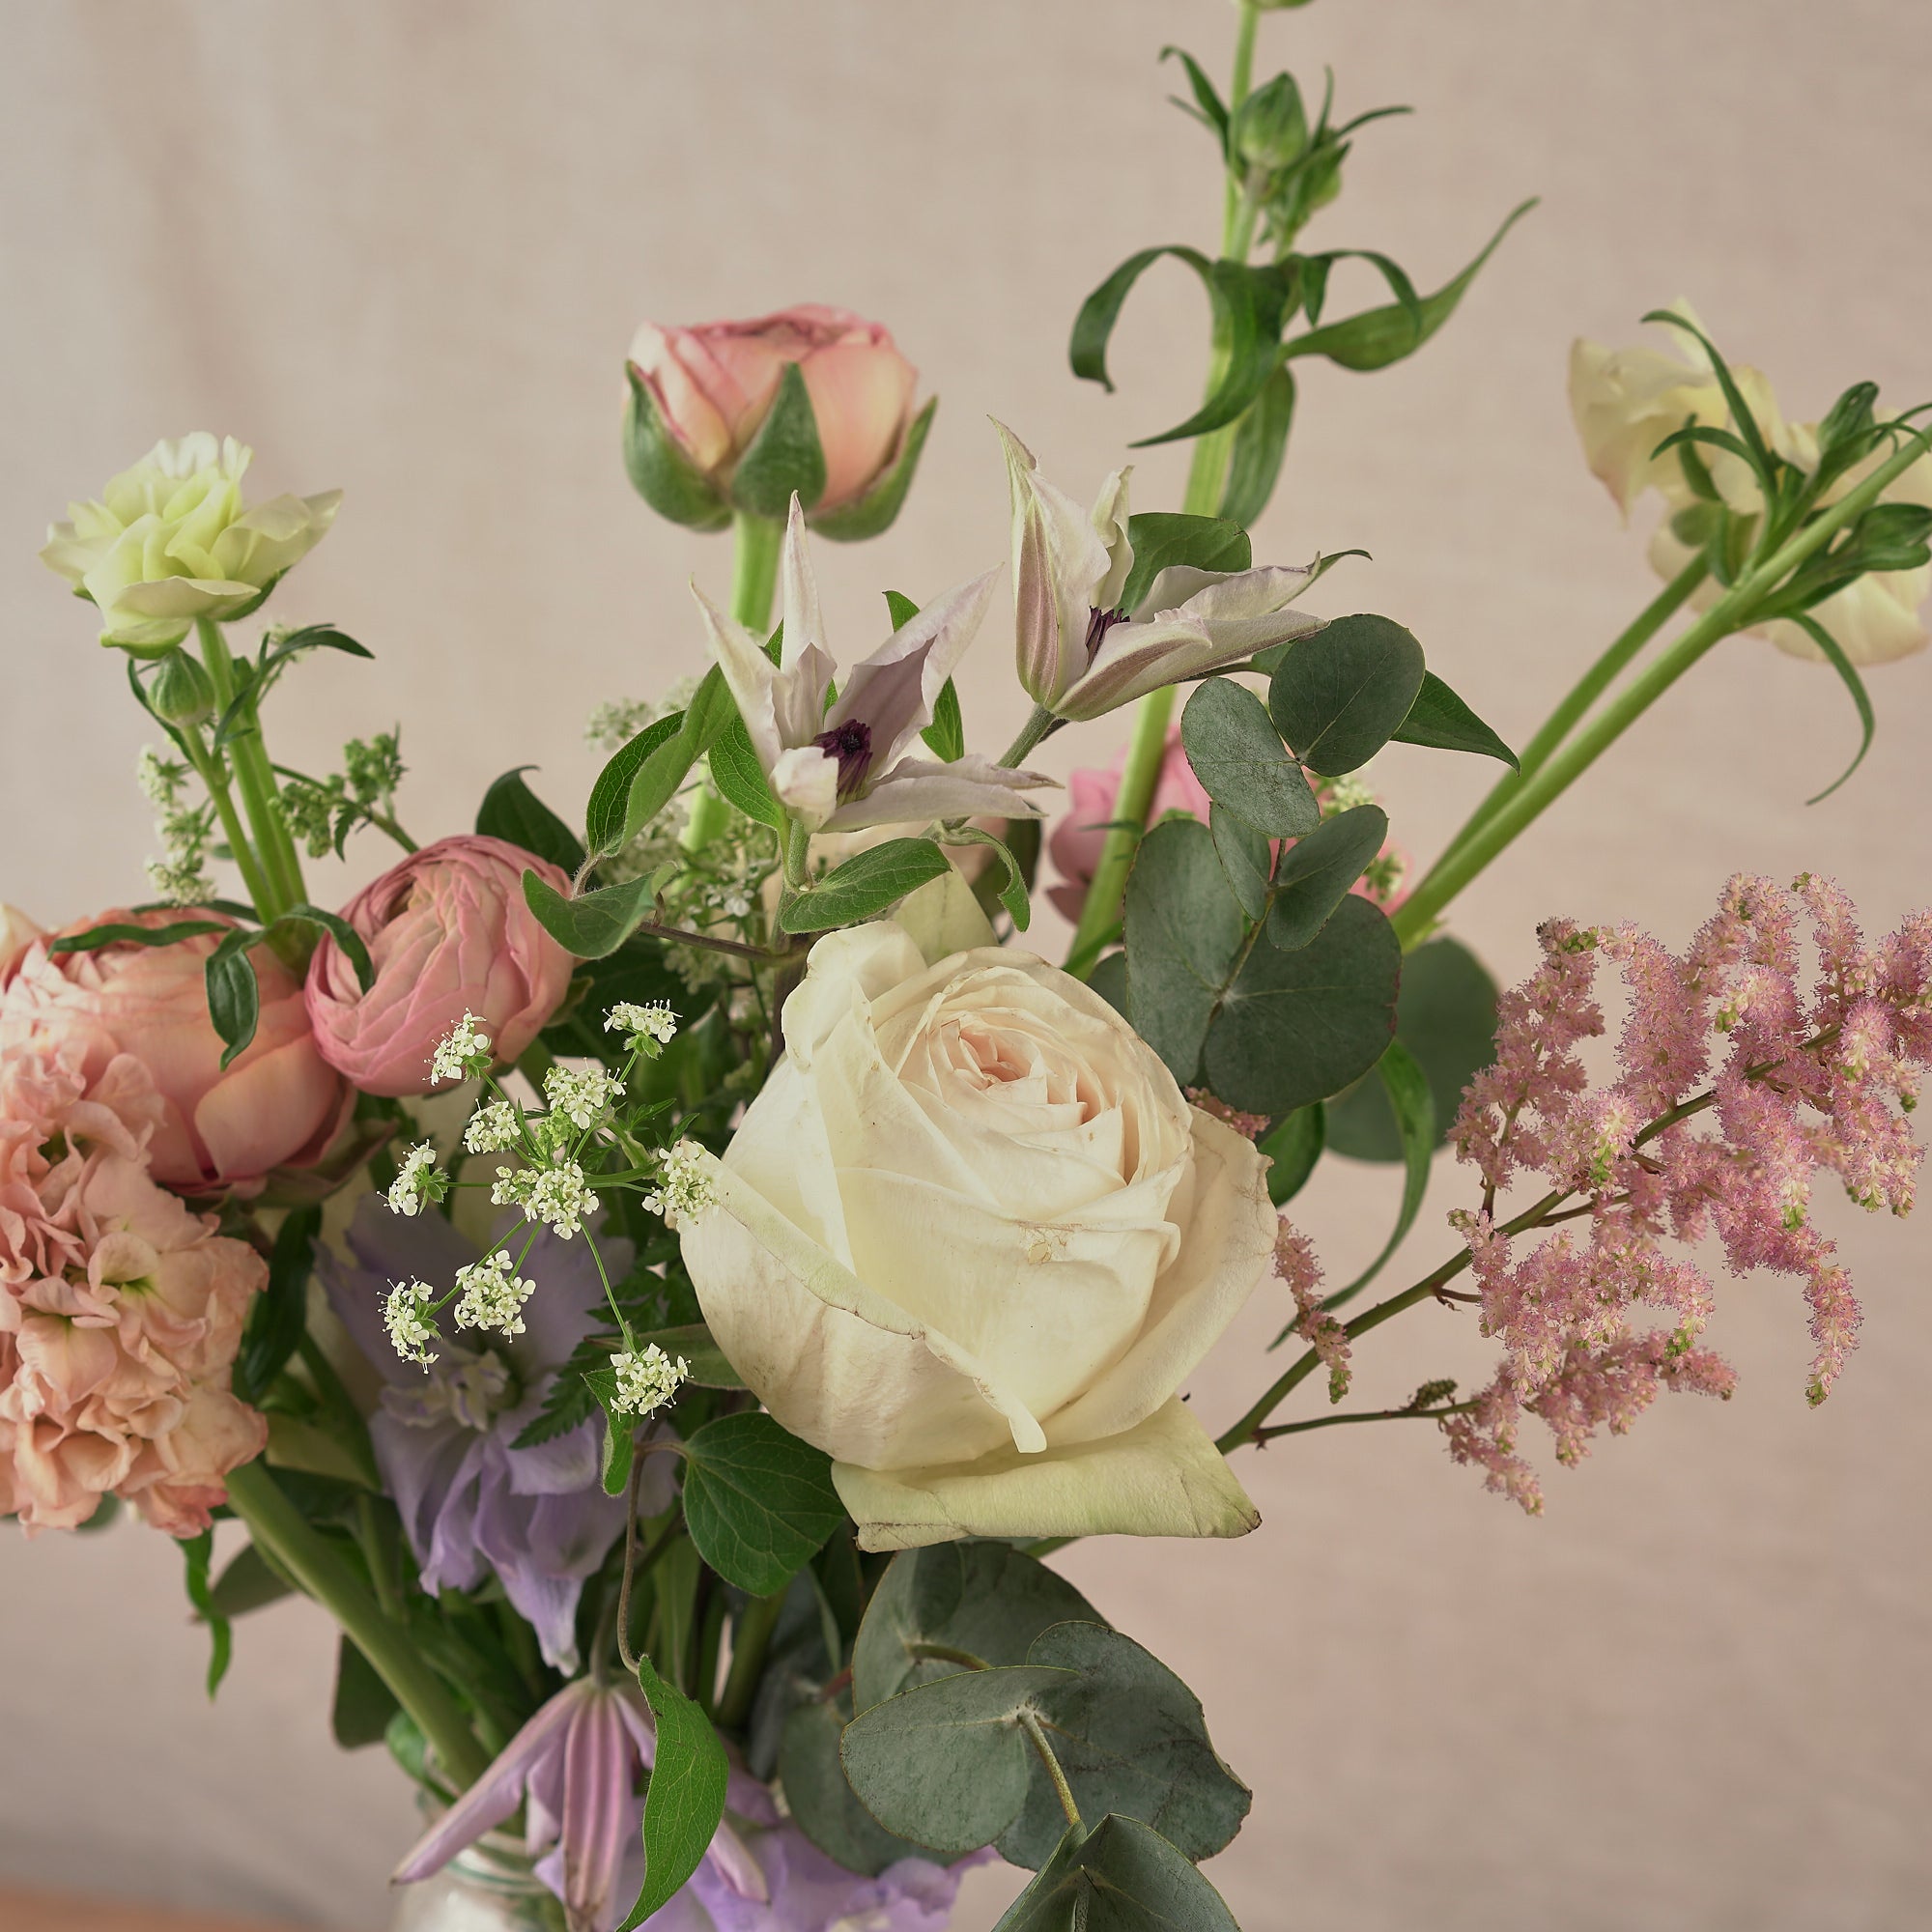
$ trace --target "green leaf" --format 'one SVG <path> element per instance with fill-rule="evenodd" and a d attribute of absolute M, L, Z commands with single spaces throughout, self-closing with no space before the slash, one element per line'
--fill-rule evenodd
<path fill-rule="evenodd" d="M 233 1619 L 293 1595 L 293 1585 L 271 1569 L 253 1543 L 243 1545 L 213 1583 L 212 1602 L 214 1611 L 224 1618 Z"/>
<path fill-rule="evenodd" d="M 1220 866 L 1208 827 L 1178 817 L 1155 826 L 1141 841 L 1126 887 L 1123 927 L 1127 957 L 1129 1018 L 1182 1086 L 1194 1084 L 1209 1024 L 1243 943 L 1245 923 Z"/>
<path fill-rule="evenodd" d="M 1215 676 L 1201 682 L 1181 713 L 1181 741 L 1190 765 L 1209 798 L 1271 838 L 1302 837 L 1314 832 L 1321 821 L 1321 810 L 1298 762 L 1290 754 L 1265 707 L 1253 692 L 1226 677 Z"/>
<path fill-rule="evenodd" d="M 1045 1632 L 1031 1647 L 1028 1665 L 1064 1668 L 1075 1673 L 1071 1681 L 1050 1686 L 1037 1698 L 1051 1746 L 1084 1819 L 1115 1814 L 1136 1818 L 1155 1829 L 1185 1857 L 1199 1861 L 1232 1842 L 1251 1805 L 1251 1794 L 1213 1751 L 1199 1700 L 1174 1673 L 1132 1639 L 1104 1626 L 1067 1621 Z M 1011 1863 L 1037 1868 L 1050 1858 L 1065 1829 L 1065 1812 L 1043 1769 L 1032 1777 L 1020 1813 L 1000 1836 L 996 1849 Z"/>
<path fill-rule="evenodd" d="M 1305 1184 L 1323 1152 L 1326 1140 L 1326 1106 L 1319 1101 L 1287 1114 L 1258 1144 L 1260 1151 L 1272 1162 L 1267 1179 L 1270 1200 L 1279 1208 L 1292 1199 Z"/>
<path fill-rule="evenodd" d="M 602 1447 L 601 1481 L 606 1494 L 616 1497 L 626 1492 L 636 1453 L 637 1416 L 617 1407 L 618 1391 L 614 1370 L 595 1369 L 584 1372 L 582 1378 L 604 1412 L 606 1427 Z"/>
<path fill-rule="evenodd" d="M 901 838 L 863 850 L 838 866 L 814 887 L 791 899 L 781 911 L 779 925 L 786 933 L 816 932 L 867 920 L 881 913 L 925 882 L 950 869 L 943 851 L 931 839 Z"/>
<path fill-rule="evenodd" d="M 1228 808 L 1217 802 L 1211 805 L 1208 819 L 1210 835 L 1230 890 L 1249 919 L 1258 920 L 1265 916 L 1269 898 L 1269 881 L 1272 854 L 1268 838 Z"/>
<path fill-rule="evenodd" d="M 293 632 L 270 643 L 265 639 L 254 666 L 242 659 L 234 668 L 241 688 L 215 724 L 210 743 L 217 751 L 228 743 L 246 715 L 257 705 L 282 668 L 298 654 L 314 648 L 326 648 L 372 661 L 375 654 L 329 623 L 317 623 Z"/>
<path fill-rule="evenodd" d="M 854 1705 L 860 1713 L 914 1686 L 933 1682 L 966 1667 L 954 1660 L 917 1655 L 920 1646 L 935 1646 L 999 1664 L 1023 1663 L 1037 1638 L 1058 1624 L 1104 1622 L 1076 1588 L 1056 1573 L 1008 1544 L 979 1542 L 942 1545 L 902 1551 L 893 1558 L 867 1605 L 851 1657 Z"/>
<path fill-rule="evenodd" d="M 1116 951 L 1105 955 L 1097 961 L 1087 979 L 1090 988 L 1124 1017 L 1128 1017 L 1129 994 L 1128 987 L 1127 955 L 1124 951 Z"/>
<path fill-rule="evenodd" d="M 1869 696 L 1858 671 L 1831 633 L 1815 618 L 1806 613 L 1794 613 L 1792 618 L 1819 647 L 1850 693 L 1861 722 L 1861 743 L 1852 761 L 1833 783 L 1805 802 L 1814 805 L 1832 794 L 1853 775 L 1870 748 L 1875 730 L 1875 714 Z"/>
<path fill-rule="evenodd" d="M 1520 769 L 1518 757 L 1504 741 L 1467 706 L 1450 687 L 1433 673 L 1425 672 L 1420 690 L 1405 721 L 1392 734 L 1393 741 L 1494 757 L 1514 770 Z"/>
<path fill-rule="evenodd" d="M 769 787 L 769 782 L 760 765 L 742 718 L 735 718 L 711 748 L 709 762 L 710 776 L 719 792 L 750 818 L 781 832 L 786 826 L 786 815 Z"/>
<path fill-rule="evenodd" d="M 992 848 L 994 863 L 999 867 L 1002 881 L 996 889 L 998 900 L 1011 919 L 1016 931 L 1026 931 L 1030 923 L 1030 897 L 1020 863 L 1002 838 L 991 833 L 970 825 L 963 825 L 944 833 L 944 842 L 949 845 L 980 845 Z"/>
<path fill-rule="evenodd" d="M 526 903 L 548 933 L 576 957 L 598 959 L 614 952 L 655 910 L 649 879 L 642 878 L 567 897 L 532 870 L 524 873 L 523 884 Z"/>
<path fill-rule="evenodd" d="M 1409 632 L 1385 617 L 1363 613 L 1337 618 L 1317 634 L 1299 640 L 1280 663 L 1271 679 L 1267 709 L 1278 730 L 1303 765 L 1324 777 L 1338 777 L 1360 768 L 1396 733 L 1414 706 L 1427 671 L 1421 647 Z"/>
<path fill-rule="evenodd" d="M 1377 1068 L 1401 1140 L 1406 1171 L 1397 1221 L 1383 1248 L 1360 1275 L 1328 1297 L 1325 1305 L 1336 1308 L 1353 1297 L 1374 1281 L 1412 1229 L 1427 1191 L 1432 1154 L 1438 1138 L 1436 1112 L 1427 1074 L 1398 1039 L 1391 1041 Z M 1276 1347 L 1293 1329 L 1293 1324 L 1276 1338 Z"/>
<path fill-rule="evenodd" d="M 652 749 L 636 767 L 626 802 L 618 846 L 627 843 L 667 806 L 700 757 L 708 753 L 737 715 L 736 705 L 716 664 L 699 682 L 686 710 L 679 717 L 676 732 Z"/>
<path fill-rule="evenodd" d="M 895 634 L 918 615 L 922 607 L 902 592 L 888 590 L 883 593 L 888 606 L 890 623 Z"/>
<path fill-rule="evenodd" d="M 345 1633 L 339 1640 L 337 1669 L 331 1708 L 331 1731 L 338 1747 L 350 1751 L 384 1741 L 389 1724 L 400 1707 L 397 1698 L 353 1640 Z"/>
<path fill-rule="evenodd" d="M 1641 321 L 1668 326 L 1691 336 L 1704 348 L 1745 447 L 1742 453 L 1768 493 L 1775 487 L 1775 461 L 1759 427 L 1721 355 L 1700 329 L 1675 311 L 1662 309 L 1646 312 Z"/>
<path fill-rule="evenodd" d="M 703 1567 L 697 1551 L 687 1536 L 676 1536 L 651 1573 L 659 1637 L 656 1648 L 660 1651 L 666 1671 L 672 1681 L 682 1681 L 691 1674 L 692 1654 L 696 1635 L 696 1621 L 697 1594 Z"/>
<path fill-rule="evenodd" d="M 1266 929 L 1270 944 L 1287 952 L 1300 949 L 1313 941 L 1386 841 L 1388 825 L 1386 814 L 1377 806 L 1366 804 L 1323 819 L 1315 831 L 1283 852 L 1277 862 Z"/>
<path fill-rule="evenodd" d="M 754 1596 L 773 1596 L 814 1554 L 845 1515 L 831 1481 L 829 1457 L 788 1434 L 774 1418 L 759 1411 L 724 1415 L 703 1426 L 688 1439 L 683 1467 L 683 1502 L 690 1535 L 703 1560 L 727 1581 Z"/>
<path fill-rule="evenodd" d="M 97 950 L 119 943 L 148 948 L 164 946 L 206 934 L 229 932 L 233 929 L 222 922 L 188 919 L 156 927 L 130 923 L 119 923 L 97 925 L 83 932 L 50 940 L 45 948 L 49 955 L 61 955 Z"/>
<path fill-rule="evenodd" d="M 1360 896 L 1346 895 L 1314 942 L 1293 952 L 1265 944 L 1253 945 L 1208 1029 L 1204 1059 L 1208 1088 L 1223 1101 L 1241 1110 L 1278 1116 L 1339 1092 L 1379 1061 L 1392 1034 L 1401 963 L 1401 947 L 1381 910 Z M 1138 1012 L 1140 968 L 1136 960 L 1132 981 Z"/>
<path fill-rule="evenodd" d="M 207 1694 L 213 1701 L 232 1659 L 232 1629 L 227 1611 L 216 1600 L 209 1580 L 213 1543 L 213 1530 L 205 1530 L 198 1535 L 180 1542 L 185 1568 L 185 1583 L 191 1605 L 210 1630 L 211 1657 L 206 1679 Z"/>
<path fill-rule="evenodd" d="M 679 733 L 684 716 L 681 712 L 657 720 L 631 739 L 610 758 L 594 785 L 586 809 L 586 846 L 593 855 L 605 856 L 619 849 L 626 841 L 624 824 L 633 782 L 643 762 Z"/>
<path fill-rule="evenodd" d="M 929 400 L 908 427 L 896 457 L 861 497 L 835 510 L 814 512 L 809 521 L 815 534 L 837 541 L 862 541 L 881 534 L 895 521 L 911 487 L 939 400 L 935 397 Z"/>
<path fill-rule="evenodd" d="M 1277 481 L 1293 421 L 1296 393 L 1293 373 L 1285 362 L 1276 367 L 1239 420 L 1218 514 L 1250 528 L 1264 509 Z"/>
<path fill-rule="evenodd" d="M 277 928 L 285 923 L 311 925 L 327 933 L 334 940 L 351 963 L 361 991 L 366 993 L 373 987 L 375 976 L 373 963 L 362 935 L 340 916 L 310 904 L 303 904 L 292 908 L 275 923 Z"/>
<path fill-rule="evenodd" d="M 1444 936 L 1427 942 L 1404 957 L 1395 1036 L 1422 1069 L 1430 1084 L 1438 1144 L 1452 1124 L 1467 1083 L 1493 1061 L 1498 987 L 1481 962 L 1457 940 Z M 1328 1150 L 1358 1160 L 1397 1161 L 1406 1153 L 1381 1081 L 1365 1079 L 1351 1091 L 1326 1103 Z"/>
<path fill-rule="evenodd" d="M 1411 313 L 1401 301 L 1371 309 L 1288 340 L 1283 353 L 1289 357 L 1320 354 L 1348 369 L 1364 371 L 1382 368 L 1412 354 L 1450 318 L 1464 293 L 1515 222 L 1538 204 L 1533 197 L 1516 208 L 1474 260 L 1443 288 L 1419 300 L 1420 327 Z"/>
<path fill-rule="evenodd" d="M 810 396 L 799 364 L 787 362 L 767 415 L 733 470 L 729 486 L 731 500 L 741 510 L 769 519 L 783 520 L 794 492 L 808 510 L 816 504 L 826 487 L 826 464 Z"/>
<path fill-rule="evenodd" d="M 204 967 L 205 991 L 212 1024 L 225 1045 L 218 1064 L 223 1070 L 253 1041 L 259 1015 L 259 982 L 247 951 L 267 935 L 259 931 L 238 929 L 230 931 L 208 957 Z"/>
<path fill-rule="evenodd" d="M 724 1747 L 709 1719 L 692 1698 L 664 1681 L 648 1658 L 640 1659 L 637 1677 L 656 1719 L 656 1753 L 645 1797 L 642 1829 L 646 1864 L 643 1889 L 619 1931 L 628 1932 L 664 1907 L 686 1883 L 703 1860 L 723 1819 L 726 1802 L 729 1765 Z"/>
<path fill-rule="evenodd" d="M 1162 48 L 1159 58 L 1163 62 L 1171 58 L 1177 58 L 1184 67 L 1197 107 L 1190 111 L 1183 102 L 1176 101 L 1185 111 L 1194 112 L 1218 137 L 1224 158 L 1228 152 L 1230 119 L 1228 110 L 1211 81 L 1191 55 L 1178 46 L 1170 45 Z"/>
<path fill-rule="evenodd" d="M 839 1754 L 847 1778 L 861 1801 L 884 1830 L 943 1854 L 959 1856 L 998 1839 L 1022 1810 L 1037 1757 L 1016 1720 L 1048 1691 L 1075 1681 L 1072 1669 L 1016 1665 L 963 1670 L 898 1693 L 861 1712 L 843 1733 Z"/>
<path fill-rule="evenodd" d="M 1230 520 L 1166 512 L 1145 512 L 1129 517 L 1128 536 L 1135 559 L 1122 589 L 1120 608 L 1131 612 L 1138 611 L 1160 572 L 1173 565 L 1208 570 L 1238 572 L 1251 567 L 1252 550 L 1246 530 Z"/>
<path fill-rule="evenodd" d="M 777 1769 L 793 1820 L 812 1843 L 845 1870 L 874 1877 L 898 1860 L 919 1854 L 920 1847 L 886 1831 L 866 1810 L 847 1781 L 839 1757 L 840 1739 L 848 1718 L 835 1701 L 812 1701 L 794 1708 L 785 1719 Z"/>
<path fill-rule="evenodd" d="M 521 777 L 523 772 L 535 767 L 522 766 L 502 774 L 490 787 L 479 806 L 475 825 L 476 834 L 499 838 L 550 862 L 567 873 L 574 874 L 584 861 L 584 849 L 570 827 L 533 793 Z"/>
<path fill-rule="evenodd" d="M 942 686 L 934 704 L 933 723 L 921 732 L 922 740 L 938 759 L 952 763 L 963 757 L 966 749 L 962 713 L 954 682 L 950 676 Z"/>
<path fill-rule="evenodd" d="M 1228 1908 L 1195 1865 L 1146 1824 L 1134 1819 L 1109 1816 L 1088 1834 L 1069 1830 L 1047 1864 L 1000 1920 L 994 1932 L 1239 1932 Z"/>
<path fill-rule="evenodd" d="M 234 1393 L 245 1403 L 258 1405 L 297 1347 L 305 1329 L 308 1282 L 323 1211 L 318 1205 L 292 1209 L 276 1234 L 271 1251 L 267 1288 L 251 1304 L 232 1374 Z"/>
<path fill-rule="evenodd" d="M 651 391 L 636 364 L 627 362 L 626 373 L 630 391 L 624 425 L 623 453 L 626 470 L 636 490 L 654 510 L 673 523 L 702 530 L 722 528 L 730 522 L 730 508 L 710 481 L 698 469 L 663 418 Z"/>

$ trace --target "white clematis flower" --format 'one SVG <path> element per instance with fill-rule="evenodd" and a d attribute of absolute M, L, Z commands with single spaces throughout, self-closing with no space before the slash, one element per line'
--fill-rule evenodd
<path fill-rule="evenodd" d="M 253 452 L 234 439 L 197 432 L 178 440 L 160 440 L 141 462 L 108 481 L 99 500 L 70 504 L 71 521 L 52 525 L 41 558 L 90 597 L 102 614 L 101 642 L 147 655 L 161 655 L 181 641 L 198 617 L 227 621 L 256 609 L 274 582 L 327 534 L 340 504 L 340 490 L 304 497 L 287 495 L 246 508 L 240 488 Z"/>
<path fill-rule="evenodd" d="M 985 815 L 1038 816 L 1038 808 L 1023 793 L 1057 782 L 1039 773 L 1001 767 L 974 753 L 950 762 L 904 755 L 932 719 L 935 700 L 983 618 L 998 570 L 986 573 L 937 598 L 851 671 L 829 713 L 826 700 L 838 667 L 824 645 L 818 596 L 807 550 L 804 514 L 794 495 L 781 558 L 782 656 L 774 666 L 755 635 L 722 612 L 694 586 L 710 644 L 775 795 L 792 816 L 812 831 L 844 832 L 892 823 Z"/>
<path fill-rule="evenodd" d="M 1013 516 L 1017 668 L 1021 684 L 1036 702 L 1066 720 L 1090 720 L 1161 687 L 1199 677 L 1245 661 L 1256 652 L 1319 631 L 1324 620 L 1287 609 L 1314 579 L 1315 567 L 1266 566 L 1232 573 L 1171 565 L 1155 577 L 1134 616 L 1118 607 L 1135 559 L 1128 532 L 1128 469 L 1111 472 L 1091 514 L 1039 475 L 1036 459 L 1009 430 L 995 421 L 1008 461 Z"/>

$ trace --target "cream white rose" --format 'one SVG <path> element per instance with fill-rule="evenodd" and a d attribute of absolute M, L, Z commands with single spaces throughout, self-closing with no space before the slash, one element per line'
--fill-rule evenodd
<path fill-rule="evenodd" d="M 242 500 L 241 482 L 253 453 L 236 440 L 198 432 L 175 441 L 160 440 L 145 458 L 108 482 L 99 500 L 70 504 L 71 521 L 51 526 L 41 558 L 91 597 L 102 615 L 101 642 L 157 655 L 180 642 L 198 616 L 226 621 L 256 607 L 272 583 L 327 534 L 340 503 L 339 490 L 305 497 L 284 495 L 248 509 Z"/>
<path fill-rule="evenodd" d="M 786 1053 L 713 1172 L 719 1201 L 682 1228 L 683 1254 L 716 1341 L 781 1424 L 834 1456 L 834 1478 L 868 1549 L 911 1547 L 971 1535 L 1239 1535 L 1259 1517 L 1177 1389 L 1242 1306 L 1266 1266 L 1276 1232 L 1263 1159 L 1248 1141 L 1187 1103 L 1158 1059 L 1097 994 L 1034 955 L 985 943 L 955 952 L 929 891 L 900 917 L 821 939 L 785 1010 Z M 947 880 L 940 893 L 955 916 L 971 898 Z"/>
<path fill-rule="evenodd" d="M 1626 515 L 1646 489 L 1660 493 L 1669 512 L 1647 547 L 1650 564 L 1666 582 L 1681 572 L 1696 553 L 1675 535 L 1670 518 L 1695 504 L 1676 449 L 1653 458 L 1657 445 L 1691 419 L 1711 428 L 1734 428 L 1728 407 L 1713 373 L 1641 345 L 1615 350 L 1580 340 L 1572 347 L 1570 405 L 1587 461 Z M 1811 611 L 1857 666 L 1882 663 L 1916 652 L 1928 641 L 1920 611 L 1932 589 L 1932 565 L 1910 570 L 1868 574 L 1818 604 Z M 1733 365 L 1732 376 L 1771 449 L 1804 472 L 1818 464 L 1817 423 L 1787 423 L 1767 378 L 1748 366 Z M 1698 451 L 1727 505 L 1742 515 L 1756 515 L 1763 498 L 1747 464 L 1728 452 L 1701 444 Z M 1932 454 L 1920 459 L 1890 486 L 1886 498 L 1932 506 Z M 1781 618 L 1754 629 L 1789 655 L 1823 662 L 1823 653 L 1800 626 Z M 1821 500 L 1830 502 L 1845 495 L 1890 453 L 1882 450 L 1833 482 Z M 1691 608 L 1706 611 L 1723 594 L 1723 586 L 1707 579 L 1691 596 Z M 1701 328 L 1693 309 L 1680 298 L 1673 310 Z"/>

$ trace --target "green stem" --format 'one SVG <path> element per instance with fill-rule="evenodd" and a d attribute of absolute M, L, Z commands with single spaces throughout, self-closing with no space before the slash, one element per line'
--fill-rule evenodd
<path fill-rule="evenodd" d="M 1024 1710 L 1019 1713 L 1019 1721 L 1046 1770 L 1070 1829 L 1077 1832 L 1083 1831 L 1083 1821 L 1069 1784 L 1056 1754 L 1047 1740 L 1040 1719 L 1032 1710 Z"/>
<path fill-rule="evenodd" d="M 1000 760 L 1003 767 L 1013 768 L 1040 743 L 1054 727 L 1058 721 L 1055 714 L 1045 707 L 1036 704 L 1032 714 Z"/>
<path fill-rule="evenodd" d="M 284 1494 L 260 1462 L 232 1470 L 227 1477 L 229 1502 L 268 1559 L 278 1566 L 335 1619 L 418 1725 L 452 1782 L 463 1788 L 476 1781 L 488 1768 L 488 1756 L 471 1732 L 459 1705 L 403 1631 L 382 1615 L 373 1597 Z"/>
<path fill-rule="evenodd" d="M 272 907 L 257 906 L 267 923 L 308 898 L 296 845 L 282 811 L 277 784 L 263 740 L 254 701 L 246 699 L 225 747 L 254 837 L 256 850 L 274 897 Z M 196 629 L 219 715 L 225 715 L 238 694 L 233 662 L 219 625 L 208 618 L 199 618 Z"/>
<path fill-rule="evenodd" d="M 1466 1403 L 1428 1408 L 1392 1408 L 1374 1411 L 1358 1411 L 1321 1415 L 1293 1422 L 1258 1428 L 1253 1438 L 1257 1443 L 1264 1443 L 1281 1436 L 1332 1427 L 1402 1419 L 1423 1419 L 1437 1420 L 1445 1416 L 1468 1412 L 1472 1405 Z"/>
<path fill-rule="evenodd" d="M 1522 791 L 1604 692 L 1670 617 L 1682 607 L 1709 575 L 1708 565 L 1701 553 L 1661 592 L 1597 660 L 1559 703 L 1521 753 L 1519 771 L 1503 776 L 1447 845 L 1436 864 L 1462 847 L 1500 809 Z"/>
<path fill-rule="evenodd" d="M 785 1592 L 748 1602 L 734 1628 L 732 1658 L 715 1714 L 720 1724 L 728 1728 L 742 1725 L 749 1716 L 776 1624 L 782 1606 Z"/>
<path fill-rule="evenodd" d="M 270 917 L 267 908 L 274 897 L 235 805 L 221 757 L 208 749 L 200 727 L 187 725 L 179 727 L 183 745 L 214 807 L 232 856 L 251 900 L 265 921 Z"/>
<path fill-rule="evenodd" d="M 1084 901 L 1065 969 L 1083 980 L 1091 971 L 1119 919 L 1127 875 L 1157 787 L 1167 753 L 1168 729 L 1175 702 L 1174 687 L 1165 687 L 1143 696 L 1136 711 L 1132 738 L 1103 848 Z"/>

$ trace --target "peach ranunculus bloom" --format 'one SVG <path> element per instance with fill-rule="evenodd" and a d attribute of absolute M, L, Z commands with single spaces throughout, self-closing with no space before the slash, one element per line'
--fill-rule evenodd
<path fill-rule="evenodd" d="M 857 500 L 892 467 L 912 418 L 917 373 L 896 348 L 888 329 L 841 309 L 818 304 L 799 304 L 764 318 L 683 327 L 640 326 L 630 351 L 630 362 L 691 462 L 712 481 L 722 485 L 765 419 L 788 363 L 798 364 L 810 402 L 826 465 L 826 486 L 811 511 L 832 511 Z"/>
<path fill-rule="evenodd" d="M 0 1057 L 0 1515 L 14 1514 L 29 1532 L 84 1523 L 110 1492 L 132 1503 L 151 1523 L 182 1538 L 200 1533 L 226 1495 L 225 1473 L 262 1452 L 267 1420 L 232 1394 L 229 1378 L 251 1297 L 267 1284 L 267 1263 L 246 1243 L 215 1235 L 215 1217 L 195 1213 L 149 1175 L 146 1153 L 166 1123 L 167 1106 L 143 1063 L 125 1053 L 90 1066 L 84 1043 L 71 1035 L 50 1045 L 16 1048 Z"/>
<path fill-rule="evenodd" d="M 560 893 L 570 889 L 561 869 L 511 843 L 482 835 L 457 835 L 429 844 L 373 882 L 342 909 L 342 917 L 366 942 L 376 977 L 365 994 L 350 960 L 332 938 L 325 938 L 310 963 L 306 1002 L 317 1046 L 328 1063 L 365 1093 L 399 1097 L 434 1091 L 431 1064 L 437 1045 L 468 1013 L 479 1020 L 498 1062 L 515 1062 L 553 1015 L 569 990 L 575 961 L 538 923 L 523 896 L 523 873 L 531 869 Z"/>
<path fill-rule="evenodd" d="M 319 1157 L 342 1122 L 350 1096 L 312 1040 L 300 982 L 268 947 L 250 951 L 261 1002 L 255 1037 L 225 1070 L 219 1065 L 223 1045 L 209 1017 L 203 969 L 220 935 L 209 932 L 155 948 L 118 942 L 90 952 L 49 952 L 55 933 L 34 936 L 9 962 L 0 953 L 0 1056 L 30 1046 L 77 1048 L 86 1075 L 96 1078 L 115 1056 L 129 1053 L 149 1068 L 163 1109 L 147 1153 L 156 1179 L 186 1191 L 211 1191 L 256 1182 L 275 1167 L 306 1164 Z M 225 916 L 196 907 L 139 913 L 116 908 L 62 929 L 69 936 L 110 923 L 158 927 L 189 920 L 231 926 Z"/>

